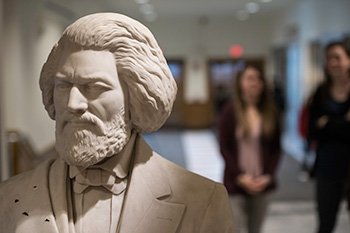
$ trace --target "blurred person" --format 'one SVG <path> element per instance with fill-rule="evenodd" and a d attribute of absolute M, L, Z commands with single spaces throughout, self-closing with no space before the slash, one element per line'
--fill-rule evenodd
<path fill-rule="evenodd" d="M 270 192 L 276 187 L 275 176 L 275 172 L 280 156 L 280 130 L 278 112 L 267 86 L 263 73 L 258 68 L 248 65 L 236 78 L 234 86 L 233 101 L 226 105 L 221 116 L 219 128 L 219 139 L 221 152 L 225 161 L 224 184 L 228 191 L 235 221 L 235 233 L 242 232 L 243 229 L 247 229 L 249 233 L 260 233 L 270 198 Z"/>
<path fill-rule="evenodd" d="M 339 206 L 343 197 L 344 197 L 347 177 L 347 172 L 349 168 L 350 148 L 350 52 L 342 42 L 335 42 L 329 44 L 325 49 L 325 80 L 319 87 L 314 94 L 312 103 L 310 107 L 309 130 L 308 129 L 309 141 L 313 141 L 317 143 L 316 152 L 316 159 L 312 173 L 316 180 L 316 197 L 318 217 L 318 233 L 328 233 L 333 231 L 336 223 Z"/>

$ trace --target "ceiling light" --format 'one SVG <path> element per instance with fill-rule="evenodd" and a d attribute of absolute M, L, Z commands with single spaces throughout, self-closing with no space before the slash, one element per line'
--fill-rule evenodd
<path fill-rule="evenodd" d="M 149 2 L 149 0 L 136 0 L 134 1 L 138 4 L 145 4 Z"/>
<path fill-rule="evenodd" d="M 149 22 L 154 22 L 157 18 L 158 17 L 157 13 L 153 12 L 152 13 L 146 14 L 144 15 L 144 19 Z"/>
<path fill-rule="evenodd" d="M 257 13 L 260 9 L 259 5 L 257 3 L 253 2 L 250 2 L 246 4 L 245 7 L 245 8 L 247 12 L 252 14 Z"/>
<path fill-rule="evenodd" d="M 236 12 L 236 16 L 238 20 L 242 21 L 246 21 L 249 17 L 249 14 L 244 10 L 240 10 Z"/>
<path fill-rule="evenodd" d="M 144 5 L 140 5 L 140 11 L 144 14 L 149 14 L 153 12 L 154 10 L 154 9 L 153 5 L 149 4 L 142 4 Z"/>
<path fill-rule="evenodd" d="M 260 2 L 267 3 L 273 1 L 271 0 L 260 0 Z"/>

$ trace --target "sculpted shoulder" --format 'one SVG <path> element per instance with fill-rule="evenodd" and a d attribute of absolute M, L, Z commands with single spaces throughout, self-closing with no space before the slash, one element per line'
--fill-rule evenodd
<path fill-rule="evenodd" d="M 180 196 L 185 196 L 184 194 L 192 195 L 192 194 L 205 192 L 207 194 L 213 191 L 217 185 L 222 185 L 218 183 L 194 173 L 193 173 L 178 165 L 166 159 L 154 151 L 152 149 L 140 135 L 136 140 L 135 144 L 136 152 L 135 164 L 134 167 L 140 169 L 144 177 L 148 180 L 154 180 L 155 177 L 162 176 L 167 180 L 173 190 Z"/>
<path fill-rule="evenodd" d="M 214 192 L 219 191 L 223 196 L 227 196 L 227 192 L 225 188 L 222 184 L 218 183 L 199 175 L 189 171 L 181 167 L 157 154 L 156 155 L 158 160 L 159 160 L 167 174 L 167 178 L 170 184 L 174 191 L 174 195 L 179 194 L 179 198 L 192 196 L 198 200 L 198 198 L 201 198 L 209 200 Z M 188 195 L 182 195 L 186 193 Z"/>
<path fill-rule="evenodd" d="M 217 233 L 229 233 L 233 232 L 233 219 L 227 192 L 225 187 L 221 184 L 208 179 L 197 174 L 191 172 L 157 155 L 155 156 L 161 163 L 172 190 L 172 195 L 170 196 L 171 202 L 178 203 L 184 203 L 186 207 L 185 213 L 181 224 L 181 228 L 186 230 L 186 232 Z"/>
<path fill-rule="evenodd" d="M 50 165 L 55 161 L 53 160 L 47 160 L 40 164 L 35 168 L 34 169 L 20 174 L 10 178 L 0 183 L 0 196 L 2 200 L 4 199 L 8 199 L 10 198 L 23 196 L 28 188 L 28 186 L 33 178 L 33 174 L 38 173 L 42 173 L 43 175 L 48 172 Z"/>
<path fill-rule="evenodd" d="M 14 196 L 12 195 L 25 191 L 28 184 L 31 179 L 33 173 L 33 169 L 29 171 L 25 172 L 10 178 L 6 180 L 0 184 L 0 196 L 4 197 L 5 195 L 11 197 L 9 196 Z"/>

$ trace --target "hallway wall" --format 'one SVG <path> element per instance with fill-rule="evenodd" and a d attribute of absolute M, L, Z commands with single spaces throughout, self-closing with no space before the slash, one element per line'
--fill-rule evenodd
<path fill-rule="evenodd" d="M 4 105 L 2 110 L 4 118 L 4 126 L 5 130 L 13 130 L 21 132 L 29 137 L 34 146 L 39 152 L 52 143 L 54 139 L 54 122 L 48 118 L 47 114 L 43 107 L 40 90 L 38 85 L 41 68 L 49 53 L 52 47 L 59 37 L 63 29 L 63 22 L 44 11 L 43 6 L 43 0 L 30 1 L 21 1 L 5 0 L 4 3 L 4 53 L 7 57 L 3 60 L 4 74 L 3 85 L 0 91 L 4 93 Z"/>
<path fill-rule="evenodd" d="M 5 154 L 5 142 L 4 125 L 3 121 L 4 117 L 4 114 L 2 110 L 4 105 L 4 94 L 1 90 L 1 87 L 0 90 L 0 181 L 4 179 L 4 177 L 6 177 L 9 172 L 7 167 L 3 165 L 8 163 L 7 158 L 7 157 L 1 155 Z M 0 87 L 4 86 L 3 58 L 4 50 L 3 41 L 4 43 L 4 35 L 3 28 L 4 24 L 3 19 L 3 0 L 0 0 L 0 53 Z"/>

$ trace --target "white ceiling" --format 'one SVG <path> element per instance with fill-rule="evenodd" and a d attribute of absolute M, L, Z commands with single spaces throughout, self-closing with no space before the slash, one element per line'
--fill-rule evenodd
<path fill-rule="evenodd" d="M 255 2 L 259 4 L 260 10 L 255 16 L 274 14 L 279 11 L 288 8 L 298 0 L 272 0 L 271 2 L 265 3 L 261 2 L 261 0 L 149 0 L 149 2 L 154 8 L 154 12 L 158 15 L 157 20 L 184 18 L 197 18 L 205 16 L 210 18 L 223 17 L 231 17 L 235 19 L 236 12 L 245 8 L 245 4 L 249 2 Z M 48 0 L 64 7 L 75 13 L 76 17 L 93 12 L 102 11 L 111 11 L 125 14 L 140 20 L 144 18 L 142 13 L 140 11 L 140 4 L 136 3 L 135 0 Z"/>

